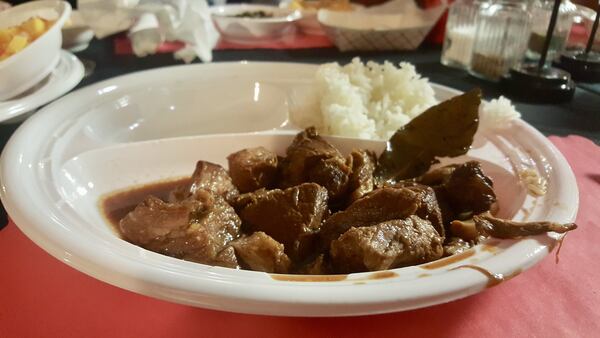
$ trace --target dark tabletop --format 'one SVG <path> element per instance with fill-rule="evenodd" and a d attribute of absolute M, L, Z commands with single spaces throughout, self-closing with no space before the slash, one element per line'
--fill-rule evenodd
<path fill-rule="evenodd" d="M 440 47 L 428 46 L 411 52 L 341 53 L 334 48 L 287 50 L 237 50 L 215 51 L 213 57 L 215 62 L 248 60 L 253 61 L 295 62 L 306 63 L 320 63 L 336 61 L 345 64 L 357 55 L 365 61 L 370 60 L 381 62 L 386 60 L 394 62 L 407 61 L 413 63 L 421 74 L 434 82 L 461 90 L 468 90 L 474 87 L 482 87 L 485 98 L 492 98 L 504 94 L 496 84 L 486 82 L 470 76 L 463 71 L 446 67 L 440 64 Z M 588 138 L 600 145 L 600 84 L 577 85 L 573 101 L 559 104 L 530 104 L 513 100 L 523 119 L 547 135 L 562 135 L 577 134 Z M 173 59 L 172 54 L 162 54 L 140 58 L 133 56 L 114 56 L 112 39 L 99 40 L 94 40 L 86 50 L 76 54 L 88 65 L 95 64 L 93 72 L 80 83 L 77 88 L 83 87 L 101 80 L 137 71 L 182 63 Z M 0 147 L 3 147 L 19 124 L 8 125 L 0 124 Z M 7 223 L 3 211 L 0 216 L 0 229 Z"/>

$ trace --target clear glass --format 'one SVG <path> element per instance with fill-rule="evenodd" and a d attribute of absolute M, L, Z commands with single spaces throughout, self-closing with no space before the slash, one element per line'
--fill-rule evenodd
<path fill-rule="evenodd" d="M 538 60 L 544 47 L 548 27 L 554 3 L 554 0 L 535 0 L 531 5 L 532 23 L 531 32 L 526 53 L 526 57 L 531 60 Z M 551 63 L 554 59 L 558 58 L 560 54 L 564 49 L 573 24 L 573 19 L 577 11 L 576 7 L 570 0 L 563 0 L 559 8 L 559 12 L 556 25 L 554 31 L 550 44 L 547 56 L 548 63 Z"/>
<path fill-rule="evenodd" d="M 525 1 L 513 0 L 495 0 L 489 6 L 481 7 L 476 16 L 476 30 L 469 72 L 475 76 L 493 81 L 497 81 L 513 67 L 521 62 L 526 50 L 530 32 L 530 15 Z"/>
<path fill-rule="evenodd" d="M 445 35 L 441 57 L 441 63 L 448 66 L 465 69 L 468 69 L 471 60 L 473 41 L 474 41 L 476 28 L 475 23 L 475 19 L 480 7 L 488 5 L 490 1 L 472 0 L 458 0 L 450 6 L 448 16 Z"/>
<path fill-rule="evenodd" d="M 587 42 L 592 30 L 592 28 L 596 13 L 591 8 L 576 4 L 575 6 L 576 12 L 573 18 L 573 24 L 571 28 L 565 49 L 568 50 L 580 50 L 586 48 Z M 600 30 L 598 29 L 592 50 L 600 51 Z"/>

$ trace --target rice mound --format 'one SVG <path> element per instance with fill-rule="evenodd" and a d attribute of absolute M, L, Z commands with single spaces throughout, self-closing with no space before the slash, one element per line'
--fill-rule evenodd
<path fill-rule="evenodd" d="M 510 100 L 501 95 L 498 99 L 493 99 L 489 102 L 483 101 L 480 106 L 479 115 L 480 120 L 479 125 L 479 129 L 501 129 L 509 127 L 512 120 L 520 119 L 521 115 L 516 109 Z"/>
<path fill-rule="evenodd" d="M 426 78 L 422 78 L 413 65 L 406 62 L 401 62 L 398 68 L 388 61 L 383 64 L 372 62 L 362 63 L 359 58 L 354 58 L 351 63 L 341 66 L 336 63 L 324 64 L 318 68 L 315 79 L 317 93 L 320 104 L 320 119 L 314 117 L 310 120 L 324 134 L 371 139 L 389 139 L 396 130 L 430 107 L 438 103 L 433 89 Z"/>
<path fill-rule="evenodd" d="M 401 62 L 398 68 L 388 61 L 383 64 L 372 62 L 363 64 L 359 58 L 354 58 L 351 63 L 341 66 L 337 63 L 322 64 L 317 70 L 314 81 L 309 90 L 304 92 L 300 90 L 291 97 L 290 116 L 293 123 L 301 127 L 315 126 L 323 134 L 379 140 L 388 140 L 395 131 L 432 106 L 437 104 L 434 91 L 427 78 L 421 77 L 411 63 Z M 501 96 L 488 102 L 483 101 L 479 108 L 480 130 L 509 128 L 512 120 L 519 119 L 520 115 L 509 99 Z"/>

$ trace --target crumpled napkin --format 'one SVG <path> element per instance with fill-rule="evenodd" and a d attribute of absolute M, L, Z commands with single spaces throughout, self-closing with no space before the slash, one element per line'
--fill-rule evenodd
<path fill-rule="evenodd" d="M 180 41 L 185 43 L 185 47 L 175 53 L 175 57 L 188 63 L 198 57 L 205 62 L 210 62 L 212 58 L 212 51 L 218 40 L 219 36 L 212 23 L 208 3 L 204 0 L 78 0 L 78 10 L 95 34 L 98 39 L 127 30 L 135 55 L 142 56 L 155 53 L 159 45 L 165 41 Z"/>

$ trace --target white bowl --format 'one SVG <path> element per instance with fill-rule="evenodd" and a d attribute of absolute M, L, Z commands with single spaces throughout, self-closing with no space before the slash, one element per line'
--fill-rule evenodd
<path fill-rule="evenodd" d="M 62 48 L 75 52 L 81 51 L 86 49 L 91 41 L 94 37 L 94 31 L 86 24 L 84 19 L 78 11 L 73 10 L 69 22 L 62 27 Z"/>
<path fill-rule="evenodd" d="M 243 4 L 238 5 L 228 5 L 216 6 L 211 8 L 212 18 L 215 25 L 222 37 L 233 42 L 244 43 L 252 43 L 256 41 L 275 40 L 294 33 L 294 22 L 301 18 L 300 12 L 275 6 Z M 248 11 L 258 11 L 260 10 L 275 14 L 270 18 L 239 18 L 232 16 Z"/>
<path fill-rule="evenodd" d="M 47 77 L 28 90 L 6 101 L 0 102 L 0 124 L 5 124 L 20 123 L 35 113 L 36 109 L 49 103 L 70 91 L 83 79 L 85 70 L 81 61 L 74 55 L 69 52 L 62 50 L 60 60 L 57 65 Z"/>
<path fill-rule="evenodd" d="M 489 278 L 474 270 L 453 268 L 463 264 L 476 264 L 496 274 L 511 276 L 536 264 L 551 251 L 556 241 L 553 234 L 518 240 L 498 240 L 491 246 L 480 245 L 469 251 L 470 256 L 434 269 L 415 266 L 378 273 L 359 273 L 340 278 L 298 277 L 215 267 L 183 261 L 145 250 L 118 238 L 98 209 L 98 197 L 113 190 L 175 176 L 189 175 L 198 158 L 225 164 L 225 154 L 242 148 L 263 145 L 282 154 L 294 131 L 286 123 L 286 111 L 307 98 L 302 94 L 311 88 L 317 65 L 242 62 L 204 64 L 171 67 L 132 74 L 107 80 L 69 94 L 47 106 L 23 124 L 6 145 L 0 160 L 0 196 L 8 213 L 22 231 L 38 245 L 64 263 L 105 282 L 139 293 L 184 304 L 229 311 L 275 315 L 330 316 L 369 314 L 405 310 L 451 301 L 485 290 Z M 565 159 L 547 139 L 520 119 L 510 129 L 497 133 L 477 133 L 475 146 L 466 157 L 454 160 L 479 159 L 495 181 L 502 216 L 522 220 L 542 219 L 560 222 L 573 221 L 577 212 L 578 194 L 574 176 Z M 548 182 L 548 193 L 541 197 L 532 197 L 516 180 L 509 153 L 522 150 Z M 333 142 L 344 152 L 356 146 L 381 149 L 383 142 L 333 138 Z M 446 99 L 460 92 L 433 84 L 438 100 Z M 228 131 L 242 134 L 197 135 Z"/>
<path fill-rule="evenodd" d="M 57 64 L 59 60 L 62 40 L 61 28 L 71 13 L 71 6 L 64 1 L 43 0 L 45 1 L 34 1 L 13 7 L 5 11 L 0 12 L 0 28 L 15 26 L 32 17 L 37 16 L 56 21 L 50 29 L 30 44 L 26 48 L 12 56 L 0 62 L 0 101 L 6 100 L 26 91 L 35 85 L 47 76 Z"/>

